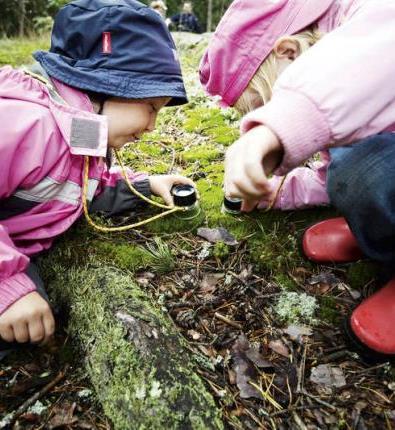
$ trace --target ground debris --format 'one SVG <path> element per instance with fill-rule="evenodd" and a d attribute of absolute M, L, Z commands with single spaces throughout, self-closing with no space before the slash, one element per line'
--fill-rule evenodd
<path fill-rule="evenodd" d="M 92 393 L 89 383 L 84 376 L 75 371 L 79 366 L 73 366 L 73 360 L 70 361 L 70 365 L 63 361 L 70 355 L 70 344 L 64 335 L 58 334 L 53 342 L 46 347 L 35 350 L 26 350 L 24 354 L 16 353 L 11 354 L 0 362 L 0 428 L 9 428 L 30 430 L 42 428 L 51 429 L 59 428 L 80 429 L 93 429 L 110 430 L 110 424 L 95 402 L 93 397 L 79 396 L 79 392 L 86 391 Z M 10 423 L 15 420 L 12 428 Z"/>
<path fill-rule="evenodd" d="M 212 243 L 222 242 L 230 246 L 234 246 L 238 244 L 238 242 L 233 235 L 229 233 L 226 229 L 222 227 L 216 228 L 204 228 L 202 227 L 197 230 L 197 235 L 207 240 Z"/>
<path fill-rule="evenodd" d="M 323 364 L 318 366 L 311 369 L 311 373 L 310 380 L 315 383 L 323 385 L 327 387 L 342 387 L 346 385 L 346 381 L 342 370 L 338 367 L 333 367 L 327 364 Z"/>

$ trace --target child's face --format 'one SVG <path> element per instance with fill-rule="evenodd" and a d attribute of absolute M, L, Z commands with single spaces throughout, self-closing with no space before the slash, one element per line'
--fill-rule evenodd
<path fill-rule="evenodd" d="M 104 104 L 102 115 L 107 115 L 108 121 L 108 143 L 111 148 L 120 148 L 129 142 L 135 141 L 145 132 L 149 132 L 154 130 L 158 111 L 170 101 L 170 97 L 160 97 L 137 100 L 129 100 L 118 98 L 114 98 L 108 99 Z"/>

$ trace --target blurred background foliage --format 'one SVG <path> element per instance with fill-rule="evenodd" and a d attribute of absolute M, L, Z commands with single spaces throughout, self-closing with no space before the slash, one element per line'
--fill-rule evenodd
<path fill-rule="evenodd" d="M 0 0 L 0 37 L 8 37 L 21 36 L 40 34 L 50 31 L 52 24 L 52 19 L 61 6 L 69 2 L 68 0 Z M 210 30 L 214 30 L 220 19 L 230 4 L 232 0 L 196 0 L 192 1 L 194 13 L 197 16 L 204 31 Z M 167 14 L 169 17 L 181 11 L 183 0 L 167 0 L 166 4 L 168 8 Z M 212 13 L 212 28 L 207 29 L 207 20 L 209 8 Z M 143 0 L 143 3 L 149 4 L 151 0 Z"/>

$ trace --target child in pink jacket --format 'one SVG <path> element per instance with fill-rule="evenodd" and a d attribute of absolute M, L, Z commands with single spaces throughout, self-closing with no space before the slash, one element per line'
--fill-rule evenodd
<path fill-rule="evenodd" d="M 219 97 L 223 106 L 234 106 L 244 112 L 252 111 L 243 118 L 241 128 L 244 135 L 227 150 L 225 168 L 225 191 L 229 196 L 243 198 L 245 211 L 274 203 L 274 207 L 286 209 L 326 203 L 334 205 L 345 217 L 325 221 L 306 230 L 302 246 L 307 257 L 317 262 L 344 262 L 356 260 L 364 255 L 381 262 L 393 270 L 395 266 L 395 88 L 393 81 L 395 70 L 395 2 L 388 0 L 235 0 L 221 21 L 201 62 L 200 71 L 201 82 L 208 93 Z M 387 358 L 395 354 L 395 277 L 386 286 L 358 306 L 349 319 L 349 333 L 356 345 L 370 354 Z M 320 151 L 323 156 L 309 167 L 298 167 Z M 266 178 L 272 171 L 279 177 Z"/>
<path fill-rule="evenodd" d="M 0 351 L 10 345 L 4 342 L 35 343 L 48 341 L 54 331 L 54 318 L 37 271 L 29 258 L 50 247 L 55 237 L 66 231 L 83 213 L 82 197 L 84 158 L 89 155 L 89 173 L 87 199 L 90 203 L 89 211 L 109 216 L 135 212 L 144 206 L 143 202 L 132 194 L 117 168 L 109 168 L 105 162 L 108 148 L 121 148 L 125 143 L 137 140 L 144 132 L 153 130 L 158 112 L 163 106 L 181 104 L 187 101 L 175 46 L 164 22 L 153 10 L 135 1 L 78 0 L 67 4 L 61 9 L 56 18 L 49 52 L 37 51 L 34 56 L 38 63 L 34 67 L 34 74 L 9 67 L 0 68 L 0 157 L 1 161 L 0 186 Z M 151 193 L 161 197 L 171 206 L 170 188 L 176 183 L 192 184 L 189 179 L 176 175 L 150 176 L 128 172 L 138 191 L 148 197 Z"/>

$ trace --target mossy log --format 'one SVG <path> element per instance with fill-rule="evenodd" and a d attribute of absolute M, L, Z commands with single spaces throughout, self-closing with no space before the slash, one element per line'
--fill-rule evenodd
<path fill-rule="evenodd" d="M 68 331 L 76 341 L 86 362 L 86 367 L 99 400 L 107 416 L 112 420 L 115 429 L 221 429 L 223 426 L 219 411 L 199 376 L 194 372 L 191 354 L 186 350 L 184 342 L 166 314 L 151 303 L 146 293 L 135 284 L 131 274 L 114 267 L 99 264 L 97 260 L 88 259 L 82 264 L 71 263 L 70 247 L 59 247 L 47 258 L 40 261 L 41 272 L 51 296 L 57 305 L 68 310 Z"/>

